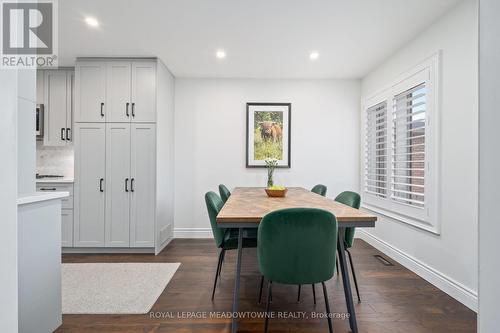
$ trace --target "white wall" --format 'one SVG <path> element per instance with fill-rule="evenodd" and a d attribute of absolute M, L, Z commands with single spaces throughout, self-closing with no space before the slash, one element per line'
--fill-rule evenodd
<path fill-rule="evenodd" d="M 477 53 L 478 35 L 477 2 L 466 0 L 439 20 L 362 80 L 362 96 L 368 96 L 381 89 L 402 74 L 438 50 L 442 50 L 442 79 L 440 116 L 441 120 L 440 137 L 441 164 L 440 173 L 441 209 L 440 214 L 441 232 L 439 236 L 381 216 L 375 229 L 365 230 L 364 238 L 421 275 L 470 307 L 476 310 L 478 283 L 477 273 L 478 265 L 477 257 L 478 183 L 478 59 Z"/>
<path fill-rule="evenodd" d="M 500 132 L 498 128 L 500 121 L 500 115 L 499 111 L 500 97 L 497 90 L 500 85 L 500 69 L 499 65 L 500 53 L 500 22 L 498 18 L 500 11 L 500 2 L 496 0 L 481 0 L 479 17 L 480 25 L 480 74 L 479 78 L 480 88 L 479 94 L 480 98 L 479 125 L 480 133 L 479 142 L 480 165 L 479 174 L 479 308 L 478 324 L 480 333 L 496 332 L 500 326 L 500 319 L 498 307 L 500 296 L 500 262 L 499 258 L 500 244 L 498 237 L 500 233 L 500 225 L 498 215 L 498 200 L 500 196 L 500 184 L 497 171 L 500 170 L 500 158 L 498 145 L 500 141 Z"/>
<path fill-rule="evenodd" d="M 356 190 L 359 186 L 359 80 L 268 80 L 246 79 L 176 79 L 175 92 L 175 222 L 176 236 L 197 236 L 193 229 L 204 228 L 207 232 L 210 227 L 204 199 L 205 191 L 216 190 L 219 183 L 224 183 L 230 188 L 237 186 L 266 186 L 266 169 L 245 169 L 246 102 L 291 102 L 291 169 L 278 169 L 275 173 L 275 183 L 290 186 L 303 186 L 308 188 L 318 183 L 328 185 L 328 194 L 332 196 L 341 191 L 351 189 Z"/>
<path fill-rule="evenodd" d="M 17 72 L 13 70 L 0 70 L 0 95 L 2 119 L 0 123 L 0 155 L 2 159 L 0 174 L 0 183 L 2 187 L 0 194 L 1 227 L 0 238 L 0 244 L 2 244 L 2 251 L 0 251 L 0 332 L 18 332 L 18 290 L 17 257 L 17 142 L 17 105 L 18 101 L 17 86 Z"/>

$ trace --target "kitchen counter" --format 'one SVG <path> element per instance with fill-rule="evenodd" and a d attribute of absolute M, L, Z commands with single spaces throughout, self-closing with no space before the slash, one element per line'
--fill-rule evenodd
<path fill-rule="evenodd" d="M 50 200 L 58 199 L 62 199 L 67 197 L 69 196 L 69 192 L 54 192 L 50 193 L 40 192 L 35 192 L 35 193 L 28 195 L 20 197 L 16 200 L 18 205 L 22 205 L 39 202 Z"/>
<path fill-rule="evenodd" d="M 67 177 L 69 178 L 63 177 L 65 178 L 46 178 L 36 179 L 36 183 L 74 183 L 74 178 Z"/>

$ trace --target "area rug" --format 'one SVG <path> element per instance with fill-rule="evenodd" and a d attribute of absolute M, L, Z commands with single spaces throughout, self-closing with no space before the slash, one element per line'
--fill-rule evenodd
<path fill-rule="evenodd" d="M 173 276 L 181 263 L 67 263 L 62 265 L 62 314 L 143 314 L 148 313 Z"/>

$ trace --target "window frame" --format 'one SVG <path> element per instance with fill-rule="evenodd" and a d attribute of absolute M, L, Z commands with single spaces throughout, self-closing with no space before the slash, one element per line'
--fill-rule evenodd
<path fill-rule="evenodd" d="M 440 234 L 439 209 L 439 169 L 440 165 L 439 156 L 439 121 L 440 99 L 440 71 L 441 51 L 438 51 L 405 73 L 377 92 L 362 99 L 361 122 L 361 147 L 360 151 L 361 159 L 360 179 L 363 207 L 396 220 L 436 234 Z M 423 83 L 427 89 L 426 96 L 425 141 L 424 207 L 420 208 L 397 202 L 391 199 L 393 178 L 392 172 L 393 124 L 393 102 L 396 96 Z M 365 183 L 366 153 L 367 109 L 383 102 L 387 103 L 387 113 L 386 126 L 388 130 L 388 137 L 387 142 L 388 156 L 386 173 L 387 177 L 386 189 L 387 197 L 383 198 L 366 192 Z"/>

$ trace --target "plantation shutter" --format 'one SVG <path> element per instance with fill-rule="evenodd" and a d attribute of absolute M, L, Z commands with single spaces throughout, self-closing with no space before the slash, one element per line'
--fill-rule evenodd
<path fill-rule="evenodd" d="M 426 96 L 427 92 L 425 84 L 421 84 L 395 96 L 393 100 L 392 128 L 391 171 L 391 199 L 397 202 L 415 207 L 423 208 L 425 201 L 425 165 L 426 161 L 425 154 L 426 122 Z"/>
<path fill-rule="evenodd" d="M 387 147 L 388 137 L 387 114 L 387 102 L 382 102 L 367 109 L 366 114 L 367 120 L 366 124 L 365 151 L 365 192 L 384 198 L 387 198 L 387 185 L 388 151 Z"/>

